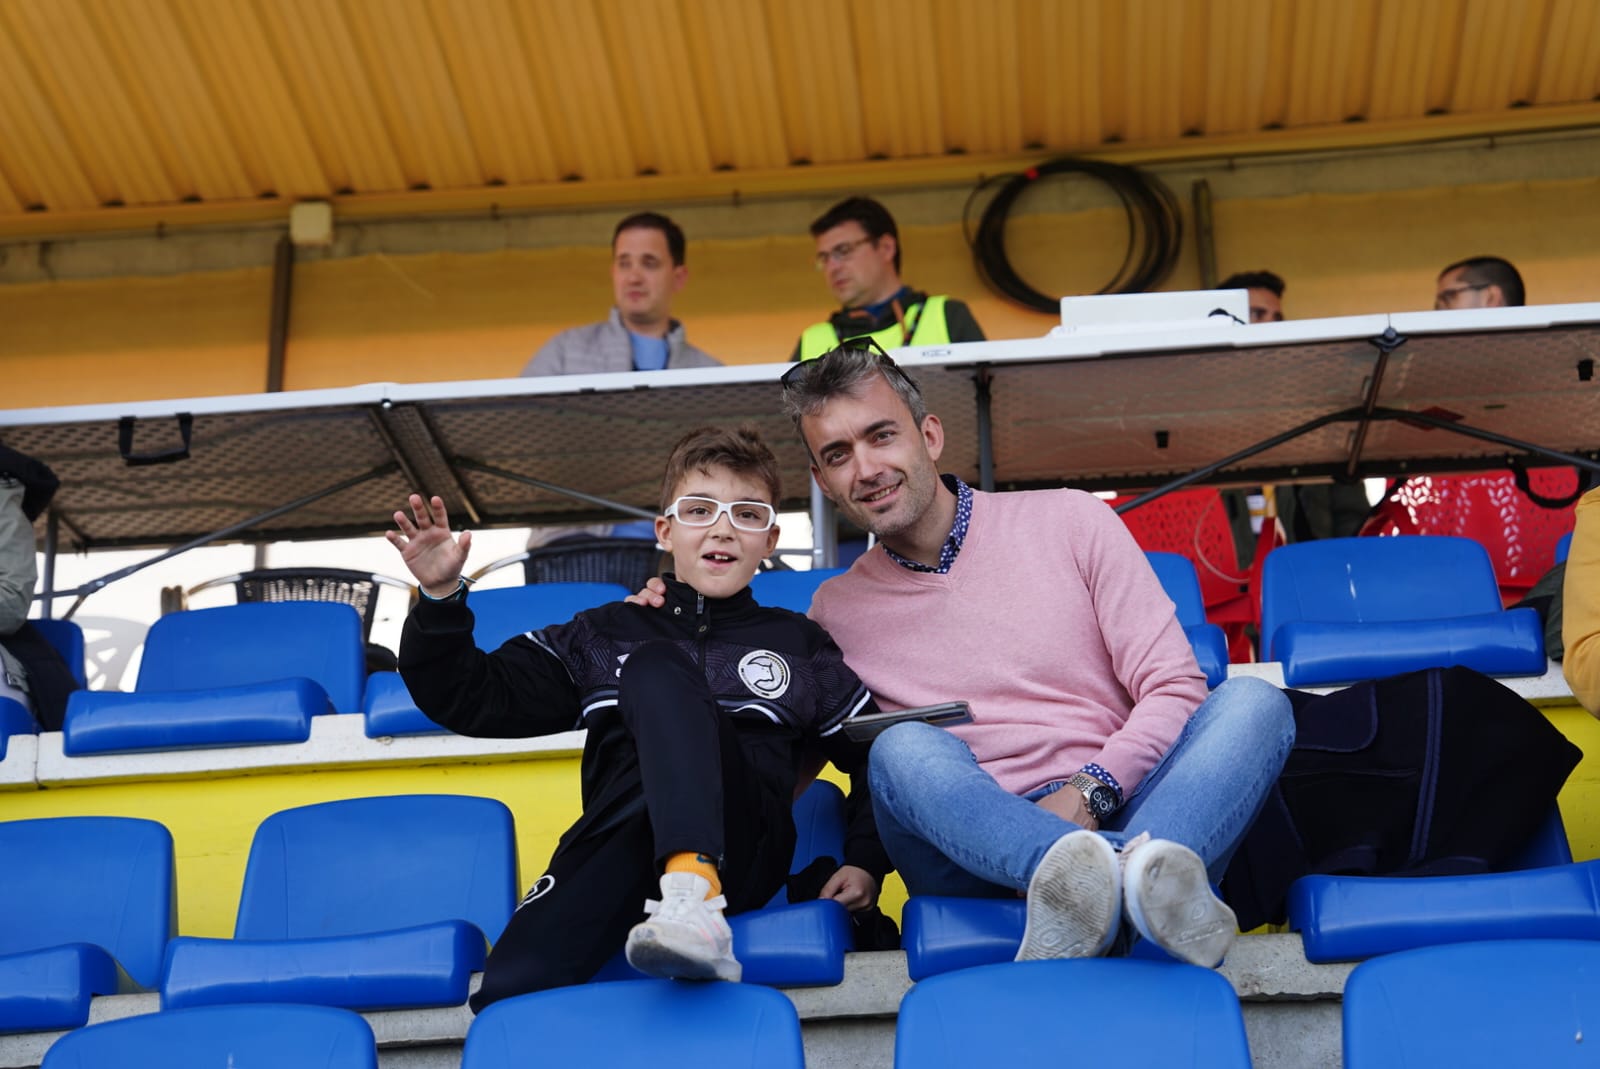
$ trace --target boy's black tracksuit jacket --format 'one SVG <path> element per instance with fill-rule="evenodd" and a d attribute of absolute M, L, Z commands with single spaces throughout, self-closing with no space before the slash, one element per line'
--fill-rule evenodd
<path fill-rule="evenodd" d="M 551 868 L 558 871 L 564 853 L 583 857 L 596 841 L 640 823 L 644 803 L 636 768 L 620 767 L 613 755 L 632 744 L 617 714 L 620 667 L 631 651 L 648 642 L 670 642 L 699 664 L 723 716 L 735 729 L 746 766 L 768 794 L 763 852 L 776 852 L 786 864 L 794 849 L 795 829 L 788 813 L 798 780 L 824 756 L 852 777 L 844 863 L 861 867 L 880 880 L 892 867 L 876 833 L 866 779 L 867 744 L 849 741 L 840 725 L 877 707 L 826 632 L 803 615 L 757 604 L 747 588 L 728 599 L 710 599 L 668 575 L 666 605 L 659 609 L 618 602 L 583 612 L 568 623 L 516 636 L 489 655 L 477 649 L 472 640 L 473 617 L 464 596 L 444 601 L 421 601 L 405 622 L 399 656 L 400 671 L 417 706 L 434 721 L 464 736 L 515 738 L 588 728 L 581 770 L 583 817 L 564 835 Z M 628 884 L 653 887 L 657 873 L 647 839 L 641 842 Z M 735 893 L 739 874 L 723 871 L 732 912 L 762 903 L 776 888 L 762 888 L 760 902 Z M 635 921 L 642 916 L 642 897 L 627 908 Z M 606 947 L 601 962 L 621 944 Z"/>

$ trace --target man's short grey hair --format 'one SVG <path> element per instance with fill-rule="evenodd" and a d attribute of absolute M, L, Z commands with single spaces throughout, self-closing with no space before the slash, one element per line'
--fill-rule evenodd
<path fill-rule="evenodd" d="M 918 385 L 889 357 L 879 348 L 847 343 L 814 359 L 803 362 L 786 373 L 783 380 L 783 405 L 802 439 L 801 421 L 804 416 L 817 414 L 831 398 L 844 394 L 853 394 L 876 376 L 881 376 L 905 403 L 913 416 L 915 425 L 920 428 L 928 413 Z"/>

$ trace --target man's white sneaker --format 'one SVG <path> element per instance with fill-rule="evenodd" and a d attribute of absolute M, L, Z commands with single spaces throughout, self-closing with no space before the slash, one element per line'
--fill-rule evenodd
<path fill-rule="evenodd" d="M 632 927 L 624 949 L 628 962 L 638 971 L 660 978 L 740 981 L 743 968 L 733 955 L 731 930 L 723 915 L 727 900 L 721 895 L 708 899 L 710 884 L 704 877 L 688 872 L 665 873 L 660 879 L 661 901 L 647 900 L 644 911 L 652 918 Z"/>
<path fill-rule="evenodd" d="M 1016 960 L 1089 957 L 1104 954 L 1115 937 L 1121 914 L 1120 876 L 1116 852 L 1106 840 L 1094 832 L 1079 829 L 1063 836 L 1050 847 L 1031 876 L 1027 892 L 1027 922 Z"/>
<path fill-rule="evenodd" d="M 1141 835 L 1125 845 L 1121 854 L 1124 902 L 1128 917 L 1141 936 L 1183 961 L 1209 968 L 1218 966 L 1238 936 L 1235 912 L 1213 894 L 1202 858 L 1183 844 Z"/>

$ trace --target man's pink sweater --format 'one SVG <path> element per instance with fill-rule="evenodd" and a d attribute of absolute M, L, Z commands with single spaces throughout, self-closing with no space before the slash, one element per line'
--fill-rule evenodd
<path fill-rule="evenodd" d="M 949 574 L 918 573 L 895 563 L 879 546 L 862 556 L 849 571 L 820 586 L 809 614 L 829 631 L 883 708 L 892 709 L 963 699 L 971 704 L 974 722 L 951 729 L 971 746 L 983 768 L 1008 790 L 1021 795 L 1094 762 L 1106 768 L 1129 796 L 1165 753 L 1208 691 L 1165 591 L 1123 523 L 1105 503 L 1079 490 L 975 493 L 969 531 Z"/>

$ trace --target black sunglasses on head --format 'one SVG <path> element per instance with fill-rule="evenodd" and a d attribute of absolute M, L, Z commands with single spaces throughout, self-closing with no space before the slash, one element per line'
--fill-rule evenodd
<path fill-rule="evenodd" d="M 897 366 L 887 352 L 870 336 L 865 335 L 841 342 L 836 348 L 809 360 L 803 360 L 786 370 L 780 378 L 780 383 L 786 387 L 799 383 L 809 371 L 808 369 L 826 359 L 834 352 L 863 352 L 872 356 L 875 363 L 892 367 Z"/>

